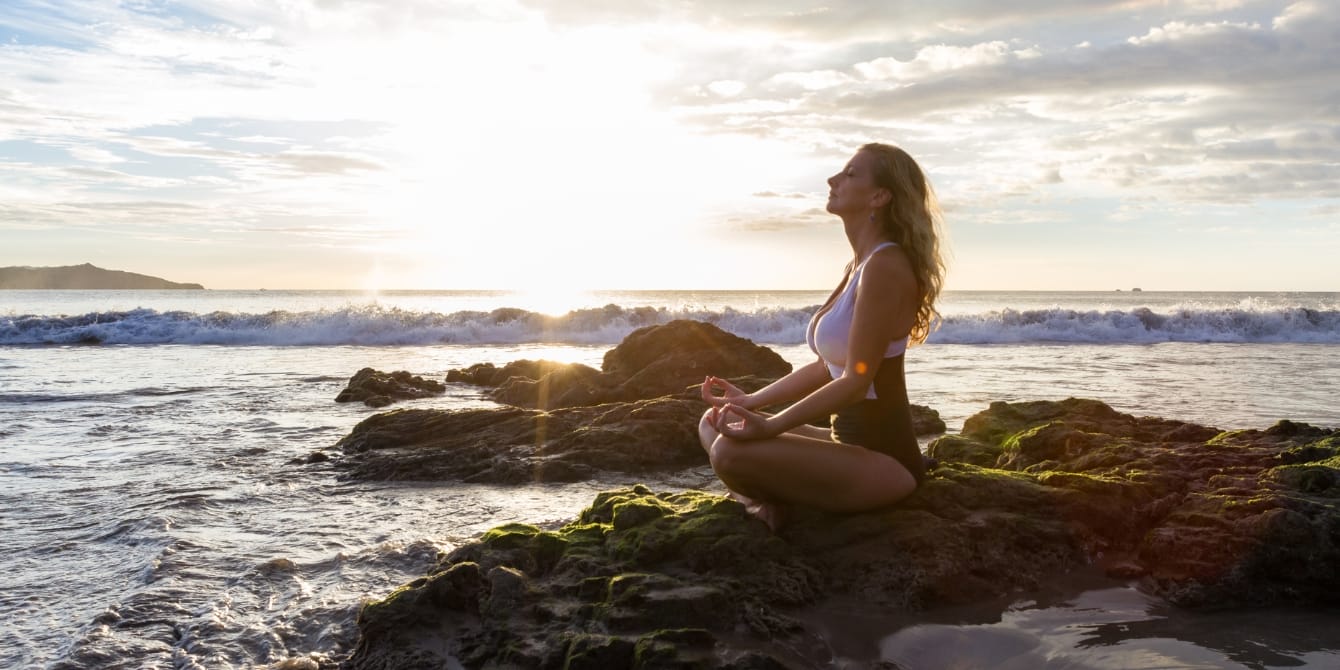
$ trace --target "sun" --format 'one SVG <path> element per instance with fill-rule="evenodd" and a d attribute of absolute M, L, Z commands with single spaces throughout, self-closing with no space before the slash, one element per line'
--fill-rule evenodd
<path fill-rule="evenodd" d="M 513 290 L 506 296 L 505 303 L 509 306 L 551 316 L 560 316 L 575 310 L 600 306 L 598 296 L 591 290 L 558 284 Z"/>

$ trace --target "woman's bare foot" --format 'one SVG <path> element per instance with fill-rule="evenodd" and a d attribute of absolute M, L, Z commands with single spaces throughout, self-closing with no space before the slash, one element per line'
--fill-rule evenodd
<path fill-rule="evenodd" d="M 778 532 L 789 518 L 788 507 L 782 504 L 770 503 L 756 503 L 752 505 L 746 505 L 747 511 L 764 522 L 774 534 Z"/>
<path fill-rule="evenodd" d="M 747 512 L 763 521 L 775 534 L 785 523 L 789 516 L 787 506 L 780 504 L 762 502 L 734 491 L 729 491 L 731 497 L 745 506 Z"/>

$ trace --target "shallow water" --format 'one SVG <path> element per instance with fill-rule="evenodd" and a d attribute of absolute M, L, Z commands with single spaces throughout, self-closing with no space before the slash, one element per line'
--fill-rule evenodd
<path fill-rule="evenodd" d="M 1340 620 L 1340 608 L 1259 608 L 1198 611 L 1178 610 L 1140 591 L 1136 584 L 1107 579 L 1096 568 L 1062 576 L 1038 591 L 1021 592 L 1007 598 L 911 614 L 875 615 L 851 603 L 830 602 L 807 613 L 805 618 L 823 631 L 834 646 L 838 667 L 869 667 L 879 661 L 893 662 L 905 670 L 959 669 L 1054 670 L 1126 670 L 1316 668 L 1340 668 L 1340 636 L 1334 632 Z"/>

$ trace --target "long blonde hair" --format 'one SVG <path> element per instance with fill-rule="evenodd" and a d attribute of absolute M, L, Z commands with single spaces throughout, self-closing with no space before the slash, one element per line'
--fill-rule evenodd
<path fill-rule="evenodd" d="M 918 305 L 914 324 L 910 332 L 911 342 L 922 343 L 938 325 L 940 315 L 935 305 L 943 285 L 945 270 L 940 241 L 942 216 L 935 193 L 920 167 L 910 155 L 898 147 L 879 143 L 869 143 L 860 148 L 876 157 L 875 181 L 878 186 L 888 189 L 892 194 L 889 204 L 875 213 L 885 234 L 903 249 L 909 259 L 918 284 Z"/>

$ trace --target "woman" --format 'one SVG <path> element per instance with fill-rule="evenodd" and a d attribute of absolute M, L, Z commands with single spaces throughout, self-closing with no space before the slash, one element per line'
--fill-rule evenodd
<path fill-rule="evenodd" d="M 710 407 L 699 423 L 699 437 L 719 478 L 756 514 L 776 530 L 786 505 L 800 504 L 837 512 L 865 511 L 895 503 L 913 492 L 925 474 L 923 460 L 912 427 L 904 377 L 903 354 L 909 343 L 923 343 L 938 316 L 934 305 L 942 285 L 944 271 L 937 230 L 940 215 L 932 189 L 916 162 L 904 150 L 884 144 L 867 144 L 854 155 L 841 172 L 829 178 L 828 211 L 840 217 L 855 256 L 842 282 L 808 324 L 807 341 L 818 358 L 755 393 L 746 393 L 721 378 L 707 377 L 701 391 Z M 756 408 L 795 401 L 775 416 L 759 412 Z M 831 414 L 832 431 L 812 426 L 807 422 Z"/>

